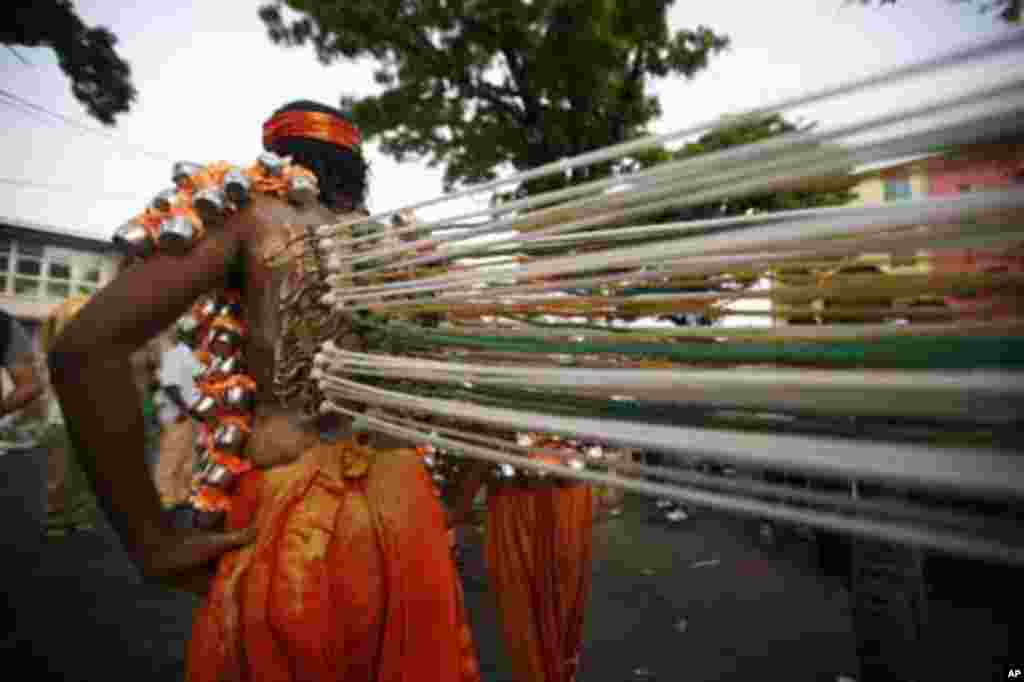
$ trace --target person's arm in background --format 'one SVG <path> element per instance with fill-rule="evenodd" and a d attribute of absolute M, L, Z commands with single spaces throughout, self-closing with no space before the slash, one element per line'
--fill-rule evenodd
<path fill-rule="evenodd" d="M 181 387 L 177 385 L 171 385 L 161 384 L 160 389 L 180 411 L 179 417 L 188 417 L 190 407 L 183 398 Z"/>
<path fill-rule="evenodd" d="M 190 415 L 190 406 L 185 397 L 185 386 L 195 379 L 191 376 L 194 372 L 191 352 L 180 345 L 175 345 L 172 349 L 161 356 L 160 365 L 157 375 L 159 390 L 179 411 L 179 422 Z"/>
<path fill-rule="evenodd" d="M 484 484 L 489 470 L 492 464 L 483 461 L 469 460 L 454 479 L 450 519 L 451 525 L 461 525 L 469 522 L 473 503 L 477 495 Z"/>
<path fill-rule="evenodd" d="M 22 409 L 38 398 L 43 393 L 43 386 L 35 365 L 35 357 L 29 337 L 20 324 L 11 317 L 10 322 L 11 327 L 7 351 L 3 363 L 10 375 L 14 387 L 10 394 L 0 402 L 0 418 Z"/>

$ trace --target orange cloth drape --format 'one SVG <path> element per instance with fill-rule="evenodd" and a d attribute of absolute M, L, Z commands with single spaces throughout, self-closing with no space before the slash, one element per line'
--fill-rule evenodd
<path fill-rule="evenodd" d="M 434 680 L 442 682 L 479 682 L 479 674 L 457 574 L 447 542 L 445 517 L 428 476 L 414 451 L 375 452 L 365 478 L 345 478 L 336 448 L 349 446 L 322 445 L 307 453 L 295 464 L 267 471 L 251 471 L 243 477 L 227 524 L 235 528 L 255 521 L 261 530 L 255 544 L 222 557 L 210 595 L 197 613 L 188 653 L 189 682 L 220 682 L 224 680 L 391 682 Z"/>
<path fill-rule="evenodd" d="M 574 484 L 558 487 L 523 488 L 512 484 L 500 484 L 489 487 L 486 544 L 488 569 L 502 622 L 507 651 L 517 682 L 570 682 L 575 678 L 583 634 L 584 614 L 590 591 L 593 511 L 590 487 Z"/>

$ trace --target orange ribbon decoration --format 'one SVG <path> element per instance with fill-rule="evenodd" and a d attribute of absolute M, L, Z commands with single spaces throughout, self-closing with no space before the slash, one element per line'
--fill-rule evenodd
<path fill-rule="evenodd" d="M 205 511 L 227 511 L 230 507 L 230 498 L 228 494 L 223 491 L 211 486 L 203 485 L 191 496 L 191 501 L 196 508 Z"/>
<path fill-rule="evenodd" d="M 299 137 L 315 139 L 333 144 L 344 148 L 353 149 L 361 143 L 360 131 L 352 124 L 336 116 L 320 112 L 286 111 L 274 116 L 263 125 L 263 140 L 265 148 L 272 149 L 274 141 L 287 137 Z"/>

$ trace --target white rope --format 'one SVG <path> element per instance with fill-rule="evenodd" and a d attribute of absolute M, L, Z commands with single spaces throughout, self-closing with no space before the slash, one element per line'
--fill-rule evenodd
<path fill-rule="evenodd" d="M 327 343 L 315 363 L 327 376 L 367 376 L 459 385 L 464 383 L 549 389 L 568 394 L 593 393 L 596 388 L 608 395 L 629 395 L 642 400 L 766 409 L 795 410 L 826 414 L 953 418 L 976 421 L 1012 421 L 1024 418 L 1024 374 L 992 372 L 879 371 L 873 372 L 772 369 L 689 370 L 673 369 L 576 369 L 472 364 L 349 352 Z"/>
<path fill-rule="evenodd" d="M 761 468 L 779 468 L 849 478 L 884 480 L 916 486 L 930 486 L 963 493 L 1019 499 L 1024 497 L 1024 470 L 1017 457 L 986 449 L 940 448 L 915 445 L 854 442 L 830 438 L 813 438 L 789 435 L 771 435 L 634 423 L 619 420 L 566 417 L 500 408 L 484 407 L 455 401 L 406 395 L 336 378 L 321 378 L 320 388 L 327 396 L 404 409 L 413 409 L 436 415 L 494 425 L 508 429 L 535 431 L 589 438 L 604 443 L 672 454 L 686 458 L 701 455 Z"/>
<path fill-rule="evenodd" d="M 876 87 L 931 73 L 941 72 L 955 66 L 985 59 L 1019 49 L 1024 43 L 1024 35 L 1018 32 L 993 39 L 969 43 L 947 53 L 877 73 L 855 78 L 811 92 L 782 98 L 768 105 L 752 108 L 739 117 L 763 117 Z M 413 211 L 470 196 L 511 184 L 517 184 L 583 166 L 591 165 L 645 151 L 712 129 L 721 124 L 721 119 L 715 118 L 668 133 L 649 136 L 547 164 L 527 171 L 474 186 L 445 195 L 372 215 L 369 220 L 383 220 L 401 211 Z M 399 232 L 412 233 L 424 226 L 416 226 Z M 479 216 L 493 211 L 475 213 Z M 530 207 L 525 203 L 516 208 Z M 510 210 L 510 205 L 501 210 Z M 464 215 L 460 219 L 474 216 Z"/>
<path fill-rule="evenodd" d="M 522 280 L 613 268 L 639 267 L 649 262 L 663 262 L 673 259 L 721 254 L 736 250 L 757 251 L 766 250 L 779 243 L 860 234 L 894 227 L 965 219 L 984 212 L 1024 207 L 1024 189 L 981 192 L 949 198 L 933 198 L 880 207 L 860 218 L 855 226 L 842 219 L 808 219 L 752 227 L 740 234 L 730 232 L 615 249 L 592 253 L 552 258 L 510 269 L 507 275 Z M 463 287 L 484 282 L 494 277 L 489 272 L 470 272 L 414 281 L 403 286 L 379 285 L 378 290 L 385 289 L 398 293 L 411 293 L 402 289 L 414 288 L 415 293 L 438 292 L 444 288 Z M 357 288 L 351 291 L 333 292 L 324 301 L 343 306 L 345 302 L 371 297 Z"/>
<path fill-rule="evenodd" d="M 740 196 L 768 188 L 784 180 L 772 169 L 790 167 L 795 171 L 783 179 L 792 182 L 825 173 L 846 172 L 854 165 L 926 150 L 949 141 L 935 135 L 947 135 L 966 121 L 933 123 L 932 130 L 909 135 L 902 131 L 894 140 L 875 141 L 850 148 L 832 147 L 838 140 L 876 129 L 903 123 L 915 118 L 927 118 L 987 102 L 990 109 L 983 112 L 969 112 L 968 122 L 998 113 L 1008 113 L 1020 108 L 1020 103 L 1006 99 L 1011 95 L 1019 95 L 1022 82 L 1017 78 L 965 94 L 948 97 L 939 102 L 906 109 L 833 130 L 813 133 L 796 133 L 666 164 L 638 174 L 637 178 L 659 177 L 627 192 L 603 195 L 554 207 L 546 210 L 484 224 L 467 234 L 421 240 L 401 245 L 345 256 L 355 262 L 363 262 L 449 241 L 476 239 L 481 235 L 525 229 L 571 210 L 598 212 L 605 206 L 616 206 L 627 200 L 633 203 L 644 201 L 649 203 L 672 196 L 685 200 L 680 207 L 727 196 Z M 421 256 L 380 267 L 384 269 L 417 265 L 446 256 Z M 685 197 L 684 190 L 702 187 L 716 190 L 716 194 L 698 201 Z M 738 188 L 729 186 L 728 182 L 738 182 L 744 178 L 753 178 Z M 352 244 L 343 241 L 329 243 L 348 249 Z M 903 150 L 894 151 L 893 144 L 898 144 Z"/>
<path fill-rule="evenodd" d="M 375 417 L 392 425 L 403 426 L 480 445 L 516 452 L 525 457 L 541 457 L 550 461 L 559 461 L 577 470 L 580 461 L 584 461 L 586 470 L 606 470 L 615 473 L 677 483 L 714 490 L 751 495 L 788 502 L 797 502 L 851 512 L 869 514 L 904 520 L 911 520 L 962 528 L 967 527 L 978 530 L 993 526 L 991 518 L 931 507 L 924 507 L 891 499 L 856 498 L 845 495 L 765 482 L 745 477 L 732 477 L 704 474 L 693 470 L 640 464 L 620 457 L 608 456 L 603 449 L 599 457 L 577 452 L 569 442 L 568 449 L 539 448 L 534 446 L 524 446 L 512 441 L 444 427 L 387 413 L 377 413 Z"/>
<path fill-rule="evenodd" d="M 804 509 L 703 490 L 628 478 L 534 460 L 456 441 L 423 431 L 396 426 L 374 416 L 358 413 L 329 402 L 323 406 L 323 412 L 333 412 L 364 420 L 373 430 L 419 444 L 425 442 L 484 461 L 514 466 L 586 483 L 609 486 L 659 498 L 664 498 L 754 517 L 772 519 L 923 547 L 981 558 L 989 558 L 1010 563 L 1024 563 L 1024 550 L 1019 541 L 1013 546 L 1000 541 L 907 523 L 889 522 L 851 517 L 825 511 Z"/>
<path fill-rule="evenodd" d="M 488 245 L 487 249 L 506 241 L 527 241 L 534 238 L 547 236 L 581 228 L 603 224 L 619 220 L 634 212 L 650 213 L 660 211 L 683 203 L 698 204 L 724 197 L 730 194 L 712 185 L 711 189 L 688 195 L 685 201 L 676 198 L 645 205 L 635 208 L 569 221 L 527 236 L 512 236 Z M 373 291 L 382 291 L 405 288 L 419 285 L 433 280 L 427 279 L 409 283 L 394 283 L 352 290 L 346 293 L 350 296 Z M 402 262 L 404 268 L 440 258 L 451 258 L 458 254 L 453 253 L 440 256 L 426 256 Z M 761 187 L 765 181 L 764 175 L 752 172 L 748 185 Z M 891 145 L 880 144 L 870 151 L 870 155 L 893 153 Z M 804 166 L 796 164 L 798 174 L 808 175 L 818 173 L 816 168 L 812 173 Z M 388 269 L 399 265 L 385 265 L 360 273 L 364 276 L 383 269 Z M 480 247 L 464 249 L 464 253 L 487 251 Z M 347 275 L 337 283 L 345 284 L 351 275 Z M 770 215 L 761 218 L 766 222 L 773 222 Z M 937 143 L 937 139 L 929 137 L 929 144 Z M 876 211 L 883 211 L 891 207 L 878 207 Z M 675 227 L 683 227 L 683 223 Z M 787 182 L 793 178 L 787 177 Z"/>

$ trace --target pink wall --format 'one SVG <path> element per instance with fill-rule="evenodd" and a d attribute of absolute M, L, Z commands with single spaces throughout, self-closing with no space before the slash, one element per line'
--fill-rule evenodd
<path fill-rule="evenodd" d="M 973 189 L 990 189 L 1007 186 L 1021 182 L 1024 178 L 1020 175 L 1024 170 L 1024 154 L 1019 158 L 993 159 L 967 159 L 957 160 L 939 159 L 927 161 L 925 165 L 928 181 L 928 195 L 935 196 L 959 194 L 961 185 L 971 185 Z"/>
<path fill-rule="evenodd" d="M 975 150 L 969 155 L 974 158 L 944 159 L 932 159 L 925 162 L 929 196 L 960 195 L 962 185 L 971 185 L 971 190 L 994 189 L 1024 183 L 1024 147 L 1018 145 L 1013 147 L 984 148 Z M 940 250 L 932 254 L 933 271 L 937 273 L 962 273 L 1005 272 L 1009 274 L 1024 274 L 1024 251 L 1019 247 L 1005 251 L 997 251 L 988 249 Z M 987 319 L 1020 317 L 1024 311 L 1024 302 L 1015 290 L 1001 292 L 983 291 L 973 298 L 946 297 L 945 302 L 963 318 L 983 318 Z"/>
<path fill-rule="evenodd" d="M 1012 275 L 1024 273 L 1024 255 L 1019 248 L 1001 252 L 981 249 L 955 250 L 940 250 L 932 253 L 932 265 L 934 273 L 939 274 L 1001 272 Z M 1020 318 L 1024 312 L 1024 301 L 1016 287 L 1010 286 L 1000 291 L 980 290 L 975 297 L 963 298 L 952 296 L 944 297 L 945 303 L 954 310 L 960 319 L 993 319 Z"/>

